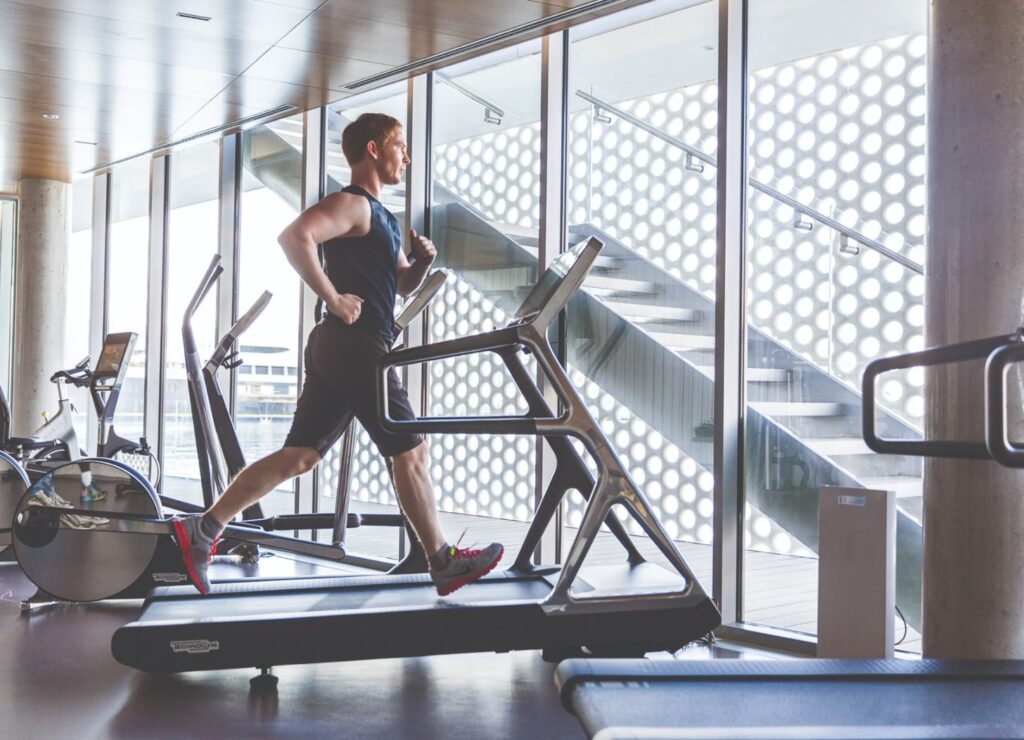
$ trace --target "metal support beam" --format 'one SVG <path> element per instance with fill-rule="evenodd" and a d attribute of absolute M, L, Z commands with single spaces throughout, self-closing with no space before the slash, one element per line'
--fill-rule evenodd
<path fill-rule="evenodd" d="M 215 336 L 219 338 L 231 327 L 238 313 L 237 294 L 239 259 L 241 184 L 241 149 L 242 143 L 241 134 L 232 134 L 221 139 L 219 153 L 218 214 L 218 250 L 224 271 L 217 284 L 217 305 L 215 321 Z M 236 370 L 230 370 L 227 384 L 229 409 L 234 413 L 236 394 Z"/>
<path fill-rule="evenodd" d="M 406 172 L 406 232 L 411 228 L 429 237 L 431 233 L 430 211 L 431 197 L 431 144 L 430 140 L 434 78 L 432 73 L 411 78 L 408 82 L 407 105 L 407 151 L 411 162 Z M 427 415 L 427 366 L 424 364 L 404 369 L 404 381 L 408 395 L 415 407 L 418 399 L 418 415 Z M 428 335 L 429 307 L 418 319 L 413 321 L 406 330 L 402 341 L 407 347 L 422 345 Z M 406 253 L 409 248 L 407 232 L 404 236 Z"/>
<path fill-rule="evenodd" d="M 326 109 L 322 107 L 307 111 L 303 117 L 303 130 L 301 208 L 305 210 L 316 204 L 324 196 L 327 124 Z M 316 324 L 316 294 L 303 282 L 300 288 L 298 339 L 298 355 L 295 359 L 298 370 L 297 392 L 301 393 L 304 374 L 304 348 L 311 332 Z M 295 513 L 317 511 L 317 484 L 319 467 L 299 477 L 295 489 Z"/>
<path fill-rule="evenodd" d="M 732 624 L 742 617 L 743 487 L 744 483 L 743 448 L 745 413 L 744 369 L 746 333 L 745 280 L 745 218 L 747 182 L 746 122 L 746 40 L 747 0 L 719 0 L 718 157 L 715 397 L 713 597 L 722 613 L 723 624 Z"/>
<path fill-rule="evenodd" d="M 544 37 L 542 46 L 541 99 L 540 224 L 538 262 L 538 276 L 547 268 L 551 261 L 565 250 L 567 241 L 566 193 L 568 189 L 567 170 L 569 124 L 568 119 L 569 75 L 569 31 L 563 31 Z M 562 532 L 564 503 L 560 505 L 534 556 L 535 562 L 562 562 Z M 557 462 L 554 453 L 541 436 L 536 441 L 535 505 L 539 504 L 554 472 Z M 566 361 L 566 323 L 564 311 L 554 326 L 557 333 L 556 350 L 563 365 Z M 558 397 L 544 375 L 539 372 L 537 381 L 550 407 L 555 409 L 559 404 Z"/>
<path fill-rule="evenodd" d="M 92 248 L 90 291 L 90 312 L 88 338 L 89 354 L 94 358 L 98 358 L 102 345 L 107 322 L 107 269 L 107 259 L 109 251 L 110 193 L 110 172 L 95 175 L 93 185 Z M 97 415 L 94 406 L 89 402 L 87 410 L 88 423 L 86 437 L 86 449 L 96 450 L 97 438 Z"/>
<path fill-rule="evenodd" d="M 165 155 L 151 160 L 150 181 L 150 222 L 148 268 L 145 375 L 144 380 L 144 432 L 151 448 L 159 451 L 158 456 L 163 460 L 163 397 L 166 344 L 166 292 L 167 256 L 165 246 L 167 242 L 168 225 L 170 167 L 170 155 Z"/>

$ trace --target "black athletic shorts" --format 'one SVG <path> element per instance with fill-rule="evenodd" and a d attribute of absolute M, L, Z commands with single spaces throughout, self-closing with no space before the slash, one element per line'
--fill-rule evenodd
<path fill-rule="evenodd" d="M 345 431 L 354 416 L 358 418 L 383 457 L 392 457 L 415 448 L 424 441 L 419 435 L 406 433 L 397 434 L 389 433 L 382 428 L 377 408 L 376 361 L 391 348 L 383 337 L 358 331 L 349 326 L 327 320 L 313 328 L 305 349 L 305 377 L 292 425 L 283 446 L 315 448 L 323 457 Z M 412 420 L 416 418 L 395 371 L 392 367 L 388 374 L 389 415 L 396 420 Z"/>

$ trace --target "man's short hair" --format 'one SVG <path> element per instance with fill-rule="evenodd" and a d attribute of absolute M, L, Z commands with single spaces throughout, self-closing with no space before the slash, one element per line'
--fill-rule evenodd
<path fill-rule="evenodd" d="M 368 142 L 375 141 L 378 147 L 383 147 L 391 135 L 402 127 L 402 123 L 394 117 L 380 113 L 363 113 L 354 121 L 346 126 L 342 135 L 342 150 L 350 166 L 354 165 L 364 159 Z"/>

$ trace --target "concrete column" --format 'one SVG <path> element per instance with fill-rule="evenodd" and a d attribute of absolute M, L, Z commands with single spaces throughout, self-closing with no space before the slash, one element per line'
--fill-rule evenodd
<path fill-rule="evenodd" d="M 29 434 L 42 423 L 42 411 L 56 411 L 56 392 L 48 378 L 64 363 L 65 313 L 69 232 L 68 208 L 70 187 L 67 183 L 41 179 L 24 179 L 20 186 L 19 235 L 15 258 L 14 365 L 11 398 L 13 435 Z"/>
<path fill-rule="evenodd" d="M 999 0 L 931 0 L 928 99 L 928 255 L 926 285 L 926 344 L 936 346 L 1011 332 L 1021 323 L 1024 281 L 1024 74 L 1024 3 Z M 1024 471 L 1006 469 L 994 462 L 927 460 L 925 465 L 924 512 L 923 649 L 929 658 L 1024 658 Z M 981 439 L 983 416 L 981 367 L 974 363 L 926 375 L 926 434 L 929 439 Z M 1024 438 L 1019 392 L 1012 400 L 1013 440 Z"/>

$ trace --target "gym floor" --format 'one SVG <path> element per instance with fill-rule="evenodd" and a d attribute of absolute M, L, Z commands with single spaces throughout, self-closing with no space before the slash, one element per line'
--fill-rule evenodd
<path fill-rule="evenodd" d="M 540 660 L 539 653 L 483 654 L 281 667 L 274 672 L 281 679 L 276 694 L 250 695 L 249 680 L 255 671 L 239 670 L 173 675 L 146 675 L 116 663 L 109 652 L 112 633 L 139 613 L 141 601 L 65 606 L 27 616 L 20 614 L 20 600 L 36 592 L 15 563 L 0 563 L 0 678 L 5 688 L 0 694 L 3 736 L 31 738 L 174 737 L 339 736 L 350 737 L 483 738 L 506 737 L 581 737 L 579 726 L 560 706 L 552 679 L 553 666 Z"/>
<path fill-rule="evenodd" d="M 142 606 L 140 601 L 64 606 L 25 616 L 20 613 L 20 601 L 36 592 L 15 563 L 0 563 L 0 678 L 5 688 L 0 695 L 3 736 L 28 738 L 185 737 L 339 736 L 358 738 L 496 738 L 500 737 L 583 738 L 578 722 L 561 708 L 553 681 L 554 666 L 542 661 L 538 652 L 444 656 L 281 667 L 275 670 L 280 679 L 276 694 L 250 694 L 249 680 L 256 671 L 240 670 L 170 675 L 146 675 L 116 663 L 110 653 L 110 636 L 121 625 L 134 619 Z M 691 647 L 681 657 L 743 657 L 729 648 Z M 287 567 L 277 558 L 275 568 Z"/>

